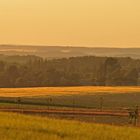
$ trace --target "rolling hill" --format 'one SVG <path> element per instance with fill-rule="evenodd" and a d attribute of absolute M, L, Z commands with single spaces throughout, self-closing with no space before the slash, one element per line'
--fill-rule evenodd
<path fill-rule="evenodd" d="M 13 55 L 35 55 L 46 58 L 59 58 L 68 57 L 85 56 L 90 55 L 99 56 L 124 57 L 140 58 L 140 48 L 104 48 L 80 47 L 62 46 L 32 46 L 24 45 L 26 46 L 20 45 L 0 45 L 0 54 Z"/>

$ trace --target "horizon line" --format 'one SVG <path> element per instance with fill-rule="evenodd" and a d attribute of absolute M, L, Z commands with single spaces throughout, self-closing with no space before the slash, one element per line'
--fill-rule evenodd
<path fill-rule="evenodd" d="M 118 46 L 112 47 L 114 46 L 110 47 L 112 46 L 87 46 L 73 45 L 46 45 L 48 44 L 44 45 L 39 44 L 41 45 L 37 44 L 38 45 L 29 44 L 0 44 L 0 46 L 27 46 L 34 47 L 32 46 L 37 47 L 61 47 L 76 48 L 95 48 L 99 49 L 103 48 L 118 49 L 140 49 L 140 46 L 136 47 L 137 46 L 133 47 L 132 46 L 130 47 L 122 47 Z"/>

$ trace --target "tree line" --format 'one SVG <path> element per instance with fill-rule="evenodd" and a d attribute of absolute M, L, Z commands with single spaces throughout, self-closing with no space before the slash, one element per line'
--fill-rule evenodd
<path fill-rule="evenodd" d="M 135 86 L 140 85 L 140 60 L 136 60 L 129 58 L 123 58 L 105 57 L 86 56 L 82 57 L 76 57 L 57 59 L 50 60 L 38 59 L 32 59 L 25 62 L 27 63 L 19 63 L 15 61 L 15 62 L 10 63 L 6 61 L 0 61 L 0 87 L 34 87 L 57 86 Z"/>

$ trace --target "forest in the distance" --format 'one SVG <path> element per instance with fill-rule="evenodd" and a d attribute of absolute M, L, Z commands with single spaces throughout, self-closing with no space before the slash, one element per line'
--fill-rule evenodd
<path fill-rule="evenodd" d="M 124 58 L 112 57 L 98 57 L 92 56 L 74 57 L 57 59 L 53 59 L 49 60 L 34 56 L 10 56 L 0 55 L 0 87 L 34 87 L 57 86 L 136 86 L 140 85 L 140 59 L 133 59 L 128 57 Z"/>

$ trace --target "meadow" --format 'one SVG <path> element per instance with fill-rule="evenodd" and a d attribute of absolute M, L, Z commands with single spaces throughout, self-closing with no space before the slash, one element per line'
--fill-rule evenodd
<path fill-rule="evenodd" d="M 140 129 L 138 128 L 116 126 L 97 124 L 93 124 L 85 123 L 77 121 L 72 121 L 55 119 L 45 118 L 35 116 L 31 116 L 12 113 L 2 113 L 1 111 L 0 116 L 0 139 L 7 140 L 36 140 L 140 140 Z"/>

